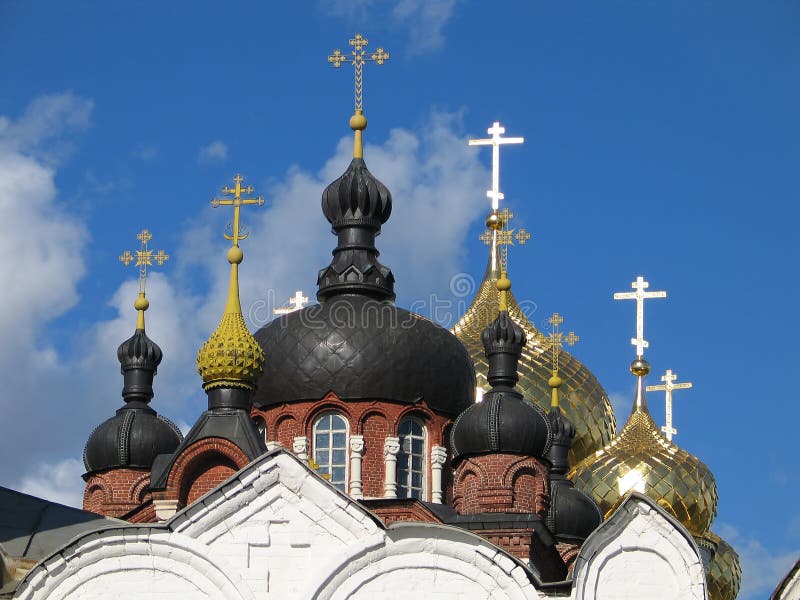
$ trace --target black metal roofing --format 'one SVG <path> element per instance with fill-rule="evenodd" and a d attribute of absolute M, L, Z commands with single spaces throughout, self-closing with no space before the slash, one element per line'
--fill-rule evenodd
<path fill-rule="evenodd" d="M 382 302 L 360 295 L 339 295 L 321 304 L 307 307 L 276 319 L 254 334 L 266 354 L 265 368 L 254 398 L 254 406 L 261 407 L 299 400 L 319 400 L 331 391 L 343 399 L 375 399 L 415 403 L 423 398 L 432 409 L 454 416 L 473 403 L 475 383 L 474 369 L 466 349 L 456 337 L 445 329 L 424 318 L 387 302 Z"/>
<path fill-rule="evenodd" d="M 86 511 L 52 502 L 0 486 L 0 544 L 6 553 L 12 556 L 38 561 L 48 556 L 78 535 L 114 525 L 124 525 L 126 522 L 105 517 Z"/>

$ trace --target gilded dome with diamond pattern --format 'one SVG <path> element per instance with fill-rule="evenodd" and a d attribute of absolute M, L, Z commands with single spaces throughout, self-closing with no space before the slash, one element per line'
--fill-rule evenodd
<path fill-rule="evenodd" d="M 646 494 L 683 524 L 693 536 L 701 536 L 707 532 L 716 514 L 718 497 L 714 476 L 705 464 L 664 437 L 648 411 L 644 396 L 643 377 L 637 378 L 637 395 L 631 415 L 621 432 L 601 450 L 575 466 L 568 476 L 578 488 L 591 496 L 599 505 L 606 519 L 614 511 L 630 490 Z"/>
<path fill-rule="evenodd" d="M 742 572 L 738 556 L 734 549 L 723 539 L 714 533 L 710 531 L 703 536 L 696 538 L 699 547 L 713 553 L 709 561 L 704 561 L 708 591 L 709 600 L 735 600 L 740 589 Z"/>

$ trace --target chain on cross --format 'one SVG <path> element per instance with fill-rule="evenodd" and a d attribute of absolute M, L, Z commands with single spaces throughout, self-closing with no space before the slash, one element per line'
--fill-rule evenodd
<path fill-rule="evenodd" d="M 119 256 L 119 260 L 127 267 L 132 263 L 139 268 L 139 290 L 143 295 L 145 292 L 148 266 L 152 266 L 154 261 L 159 267 L 169 260 L 169 255 L 162 250 L 154 251 L 147 246 L 154 236 L 146 229 L 144 229 L 136 236 L 140 243 L 140 249 L 135 251 L 126 250 Z"/>
<path fill-rule="evenodd" d="M 225 196 L 234 196 L 231 198 L 212 198 L 211 203 L 212 207 L 227 206 L 233 206 L 234 210 L 234 219 L 233 224 L 227 224 L 231 234 L 224 234 L 225 239 L 231 240 L 233 246 L 238 246 L 239 241 L 248 238 L 249 232 L 242 230 L 240 224 L 240 207 L 246 205 L 255 205 L 260 206 L 264 204 L 264 199 L 261 195 L 253 198 L 243 198 L 241 194 L 251 194 L 255 191 L 252 185 L 243 186 L 244 177 L 238 174 L 233 177 L 234 187 L 224 186 L 221 191 Z"/>
<path fill-rule="evenodd" d="M 349 56 L 343 53 L 337 48 L 328 58 L 328 62 L 332 64 L 335 68 L 340 68 L 343 63 L 352 63 L 354 67 L 354 74 L 355 88 L 354 97 L 356 110 L 363 110 L 363 67 L 366 61 L 373 62 L 378 65 L 382 65 L 385 61 L 389 60 L 390 56 L 381 46 L 377 50 L 369 55 L 367 55 L 364 49 L 368 44 L 368 40 L 359 33 L 349 40 L 349 44 L 353 49 Z"/>

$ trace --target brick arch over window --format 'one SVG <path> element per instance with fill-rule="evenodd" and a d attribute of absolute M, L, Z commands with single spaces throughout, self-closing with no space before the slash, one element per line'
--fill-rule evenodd
<path fill-rule="evenodd" d="M 88 511 L 102 514 L 103 508 L 113 503 L 113 491 L 107 479 L 101 474 L 94 474 L 89 478 L 84 492 L 83 503 L 83 509 Z"/>
<path fill-rule="evenodd" d="M 549 505 L 549 475 L 547 469 L 538 460 L 531 458 L 525 458 L 507 470 L 504 479 L 504 484 L 510 487 L 512 491 L 512 501 L 514 509 L 537 514 L 542 517 L 546 516 Z"/>
<path fill-rule="evenodd" d="M 335 394 L 329 393 L 326 397 L 308 411 L 304 423 L 304 430 L 309 437 L 312 435 L 314 425 L 318 418 L 324 413 L 339 413 L 346 421 L 348 425 L 348 432 L 353 430 L 354 419 L 349 408 L 344 402 L 340 401 Z"/>
<path fill-rule="evenodd" d="M 185 449 L 173 464 L 168 477 L 165 497 L 178 499 L 182 506 L 193 501 L 227 479 L 250 462 L 242 450 L 232 442 L 223 438 L 211 437 L 199 440 Z"/>
<path fill-rule="evenodd" d="M 150 492 L 148 488 L 150 481 L 150 472 L 143 474 L 133 485 L 131 488 L 129 497 L 130 501 L 137 503 L 141 503 L 148 499 Z"/>

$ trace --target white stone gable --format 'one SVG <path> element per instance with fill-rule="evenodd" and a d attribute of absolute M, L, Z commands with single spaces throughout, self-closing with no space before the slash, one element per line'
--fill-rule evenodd
<path fill-rule="evenodd" d="M 692 538 L 682 525 L 667 515 L 645 496 L 634 493 L 596 530 L 591 534 L 581 548 L 573 569 L 573 600 L 676 600 L 707 600 L 705 575 L 700 554 Z"/>
<path fill-rule="evenodd" d="M 401 524 L 385 529 L 371 513 L 328 484 L 290 454 L 280 450 L 266 454 L 225 483 L 173 517 L 166 524 L 110 528 L 79 538 L 34 568 L 18 588 L 16 597 L 27 600 L 48 599 L 178 600 L 208 598 L 231 600 L 311 599 L 424 597 L 438 600 L 472 598 L 522 599 L 543 597 L 531 583 L 530 570 L 498 548 L 471 533 L 447 526 Z"/>

